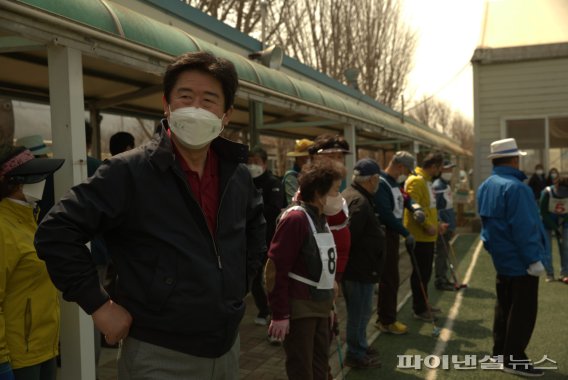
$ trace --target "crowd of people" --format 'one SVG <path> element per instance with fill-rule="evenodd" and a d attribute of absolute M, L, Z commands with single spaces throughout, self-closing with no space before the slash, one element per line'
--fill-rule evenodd
<path fill-rule="evenodd" d="M 456 229 L 451 183 L 455 164 L 438 151 L 430 152 L 418 160 L 408 151 L 395 152 L 384 169 L 371 157 L 356 161 L 352 178 L 346 178 L 345 156 L 355 154 L 340 135 L 323 134 L 313 140 L 300 138 L 288 156 L 294 158 L 294 166 L 280 179 L 269 170 L 267 150 L 260 146 L 250 148 L 219 136 L 230 120 L 239 80 L 233 63 L 205 52 L 183 54 L 168 66 L 163 78 L 163 119 L 152 141 L 136 148 L 133 136 L 120 131 L 110 139 L 111 158 L 102 162 L 88 157 L 88 178 L 55 202 L 53 194 L 53 173 L 63 165 L 63 160 L 46 158 L 50 152 L 39 135 L 23 139 L 0 151 L 0 273 L 7 273 L 0 283 L 0 380 L 55 380 L 59 325 L 58 288 L 66 301 L 75 302 L 94 319 L 95 337 L 112 346 L 119 342 L 118 379 L 238 379 L 239 370 L 239 327 L 245 311 L 245 297 L 250 290 L 258 310 L 254 323 L 266 327 L 270 344 L 282 344 L 286 357 L 286 371 L 290 379 L 329 379 L 329 345 L 338 328 L 335 305 L 341 293 L 347 307 L 345 365 L 360 369 L 381 367 L 377 351 L 367 342 L 366 329 L 372 317 L 373 296 L 378 285 L 376 328 L 387 334 L 404 335 L 410 329 L 396 318 L 401 238 L 412 262 L 411 284 L 413 317 L 424 322 L 436 321 L 441 311 L 428 303 L 428 287 L 434 271 L 436 290 L 455 291 L 455 285 L 448 276 L 448 248 Z M 568 181 L 551 168 L 548 185 L 541 166 L 529 182 L 534 193 L 525 184 L 518 168 L 520 152 L 508 142 L 492 144 L 493 175 L 480 187 L 478 203 L 483 225 L 482 238 L 494 261 L 498 275 L 493 354 L 522 358 L 536 319 L 537 275 L 544 271 L 553 279 L 550 243 L 555 235 L 561 251 L 561 277 L 568 283 L 568 233 L 564 230 Z M 532 300 L 523 304 L 522 322 L 513 310 L 520 296 Z M 515 238 L 533 249 L 521 257 Z M 508 236 L 514 219 L 525 223 Z M 538 198 L 542 219 L 538 214 L 534 198 Z M 535 209 L 522 204 L 529 197 Z"/>

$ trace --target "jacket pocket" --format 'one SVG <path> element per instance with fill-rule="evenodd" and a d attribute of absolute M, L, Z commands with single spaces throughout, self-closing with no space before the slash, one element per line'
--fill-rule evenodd
<path fill-rule="evenodd" d="M 26 348 L 26 352 L 29 352 L 29 347 L 30 339 L 32 324 L 32 311 L 31 298 L 27 298 L 26 303 L 24 318 L 24 343 Z"/>
<path fill-rule="evenodd" d="M 147 304 L 151 310 L 158 311 L 165 305 L 177 283 L 177 262 L 175 254 L 160 254 L 158 260 L 157 265 L 151 285 L 148 294 Z"/>

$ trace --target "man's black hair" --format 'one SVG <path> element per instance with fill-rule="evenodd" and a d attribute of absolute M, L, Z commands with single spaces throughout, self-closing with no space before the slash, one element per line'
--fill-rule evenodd
<path fill-rule="evenodd" d="M 164 96 L 168 104 L 170 103 L 170 96 L 180 74 L 187 71 L 195 70 L 210 75 L 220 82 L 224 96 L 224 112 L 228 111 L 233 105 L 238 85 L 238 76 L 235 67 L 232 62 L 226 59 L 217 57 L 207 52 L 190 52 L 177 57 L 176 60 L 167 67 L 163 80 L 163 86 Z"/>
<path fill-rule="evenodd" d="M 257 156 L 261 158 L 264 163 L 266 163 L 268 156 L 266 150 L 264 149 L 260 146 L 254 146 L 249 152 L 249 157 L 253 156 Z"/>
<path fill-rule="evenodd" d="M 425 169 L 429 168 L 433 166 L 442 166 L 443 164 L 443 159 L 444 161 L 443 155 L 439 152 L 430 152 L 423 158 L 422 162 L 421 167 Z"/>
<path fill-rule="evenodd" d="M 127 132 L 118 132 L 111 136 L 109 143 L 109 149 L 112 156 L 119 154 L 127 150 L 127 147 L 134 148 L 135 144 L 135 140 L 133 135 Z"/>
<path fill-rule="evenodd" d="M 517 158 L 519 156 L 508 156 L 504 157 L 501 157 L 492 159 L 492 162 L 493 166 L 498 166 L 507 165 L 511 163 L 512 163 L 513 159 Z"/>

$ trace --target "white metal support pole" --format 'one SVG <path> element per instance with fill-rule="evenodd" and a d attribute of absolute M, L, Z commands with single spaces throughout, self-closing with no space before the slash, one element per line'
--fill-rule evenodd
<path fill-rule="evenodd" d="M 417 161 L 418 159 L 418 155 L 420 151 L 420 145 L 418 141 L 413 141 L 413 154 L 415 157 Z"/>
<path fill-rule="evenodd" d="M 70 187 L 82 181 L 87 176 L 85 131 L 84 122 L 84 101 L 82 67 L 82 59 L 80 51 L 61 46 L 49 46 L 48 51 L 48 65 L 53 149 L 54 157 L 65 158 L 65 164 L 55 175 L 55 198 L 59 199 Z M 94 331 L 91 317 L 82 311 L 77 304 L 63 301 L 61 305 L 61 332 L 60 336 L 62 365 L 61 372 L 61 380 L 95 380 L 94 343 Z"/>
<path fill-rule="evenodd" d="M 351 155 L 345 155 L 345 162 L 347 174 L 346 175 L 346 181 L 348 185 L 351 183 L 353 173 L 353 169 L 357 160 L 356 130 L 355 125 L 349 124 L 344 127 L 344 137 L 346 141 L 349 145 L 352 153 Z"/>
<path fill-rule="evenodd" d="M 264 123 L 263 112 L 263 103 L 255 101 L 249 101 L 249 122 L 250 130 L 249 137 L 249 144 L 251 149 L 260 143 L 259 130 L 263 127 Z"/>
<path fill-rule="evenodd" d="M 545 168 L 550 168 L 550 128 L 549 117 L 545 117 L 545 125 L 544 132 L 545 136 L 544 140 L 545 144 L 544 148 L 541 152 L 541 161 Z M 533 168 L 525 168 L 525 170 L 529 170 Z"/>

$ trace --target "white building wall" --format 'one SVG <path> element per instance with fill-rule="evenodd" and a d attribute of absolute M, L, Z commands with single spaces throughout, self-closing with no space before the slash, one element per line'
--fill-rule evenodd
<path fill-rule="evenodd" d="M 485 65 L 474 64 L 474 105 L 476 146 L 474 183 L 475 189 L 486 178 L 490 175 L 492 166 L 488 158 L 490 142 L 505 137 L 504 121 L 509 118 L 522 117 L 540 117 L 560 115 L 565 115 L 568 111 L 568 58 L 508 63 L 485 64 Z"/>

